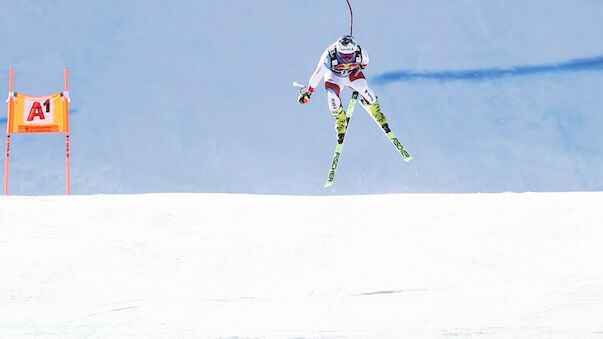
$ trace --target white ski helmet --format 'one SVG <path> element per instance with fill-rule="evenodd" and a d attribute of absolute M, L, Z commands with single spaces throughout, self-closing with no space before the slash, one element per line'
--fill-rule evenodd
<path fill-rule="evenodd" d="M 336 45 L 336 50 L 339 54 L 348 55 L 356 52 L 358 47 L 358 46 L 354 38 L 350 35 L 346 35 L 337 40 Z"/>

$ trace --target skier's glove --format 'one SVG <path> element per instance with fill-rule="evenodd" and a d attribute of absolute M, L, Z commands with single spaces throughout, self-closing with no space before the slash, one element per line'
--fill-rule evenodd
<path fill-rule="evenodd" d="M 312 93 L 314 92 L 314 89 L 311 87 L 309 87 L 307 91 L 304 93 L 300 93 L 299 98 L 298 96 L 298 101 L 300 104 L 304 104 L 308 102 Z"/>

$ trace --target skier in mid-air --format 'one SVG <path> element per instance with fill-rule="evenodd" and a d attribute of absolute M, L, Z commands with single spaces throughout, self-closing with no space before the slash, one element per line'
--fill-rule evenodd
<path fill-rule="evenodd" d="M 363 102 L 378 123 L 386 133 L 390 132 L 386 118 L 381 111 L 377 97 L 369 86 L 362 70 L 366 68 L 369 62 L 369 56 L 365 49 L 361 48 L 351 35 L 345 35 L 327 48 L 322 55 L 316 68 L 309 81 L 307 89 L 301 92 L 298 99 L 300 105 L 308 102 L 311 96 L 323 76 L 327 93 L 329 109 L 336 120 L 336 127 L 338 143 L 342 143 L 347 129 L 348 120 L 340 98 L 340 92 L 346 86 L 358 92 L 363 97 Z"/>
<path fill-rule="evenodd" d="M 329 187 L 333 185 L 344 144 L 347 129 L 360 95 L 361 97 L 360 104 L 374 119 L 406 162 L 413 159 L 412 155 L 408 152 L 389 127 L 386 118 L 382 112 L 376 95 L 368 85 L 367 81 L 362 71 L 366 68 L 369 62 L 368 53 L 358 45 L 352 35 L 353 29 L 353 13 L 350 1 L 346 0 L 350 13 L 350 34 L 342 37 L 328 47 L 323 53 L 314 72 L 311 77 L 307 86 L 293 82 L 293 86 L 301 88 L 298 100 L 299 104 L 306 104 L 323 76 L 327 94 L 329 109 L 336 121 L 335 128 L 337 135 L 337 143 L 325 187 Z M 353 92 L 348 107 L 348 112 L 344 111 L 340 96 L 341 90 L 346 87 L 352 88 Z"/>

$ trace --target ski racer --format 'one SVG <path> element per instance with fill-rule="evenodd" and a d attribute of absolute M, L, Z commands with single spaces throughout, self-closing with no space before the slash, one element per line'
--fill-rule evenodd
<path fill-rule="evenodd" d="M 390 132 L 386 118 L 381 112 L 378 100 L 368 83 L 362 71 L 369 64 L 369 56 L 365 49 L 361 48 L 351 35 L 345 35 L 327 48 L 322 55 L 316 68 L 309 81 L 306 91 L 299 94 L 298 101 L 301 105 L 308 102 L 311 96 L 323 76 L 327 94 L 329 109 L 336 120 L 335 128 L 337 133 L 338 143 L 342 143 L 347 129 L 348 120 L 344 111 L 340 97 L 341 90 L 346 86 L 358 92 L 362 96 L 364 105 L 369 108 L 374 118 L 386 133 Z"/>

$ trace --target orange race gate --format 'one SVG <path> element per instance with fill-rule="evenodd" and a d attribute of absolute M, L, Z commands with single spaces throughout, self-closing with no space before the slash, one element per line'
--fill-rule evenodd
<path fill-rule="evenodd" d="M 10 156 L 10 138 L 11 134 L 22 133 L 28 134 L 39 133 L 66 133 L 66 194 L 70 195 L 71 191 L 70 182 L 70 149 L 69 126 L 69 70 L 65 68 L 65 90 L 59 93 L 43 96 L 30 96 L 14 92 L 14 68 L 10 68 L 10 75 L 7 122 L 7 132 L 5 174 L 5 189 L 4 194 L 8 196 L 9 188 Z"/>

